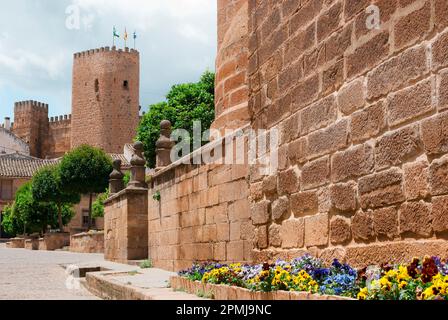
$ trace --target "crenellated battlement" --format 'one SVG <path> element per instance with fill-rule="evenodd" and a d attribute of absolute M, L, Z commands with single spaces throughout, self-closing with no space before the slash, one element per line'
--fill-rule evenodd
<path fill-rule="evenodd" d="M 32 109 L 48 112 L 48 104 L 32 100 L 28 100 L 28 101 L 15 102 L 14 112 L 28 111 Z"/>
<path fill-rule="evenodd" d="M 50 124 L 54 123 L 58 123 L 68 121 L 72 120 L 71 119 L 71 114 L 67 115 L 63 115 L 51 117 L 49 118 L 49 122 Z"/>
<path fill-rule="evenodd" d="M 107 46 L 108 47 L 104 47 L 93 49 L 91 49 L 86 51 L 80 52 L 74 54 L 74 59 L 77 59 L 91 56 L 97 54 L 99 54 L 107 52 L 115 52 L 119 54 L 122 53 L 134 54 L 138 55 L 139 53 L 137 50 L 126 47 L 123 51 L 123 49 L 117 49 L 115 45 L 111 48 Z"/>

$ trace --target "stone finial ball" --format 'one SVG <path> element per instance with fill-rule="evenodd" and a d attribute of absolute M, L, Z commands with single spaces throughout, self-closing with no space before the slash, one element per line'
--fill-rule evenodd
<path fill-rule="evenodd" d="M 171 122 L 168 120 L 163 120 L 160 125 L 160 127 L 162 130 L 166 130 L 171 128 Z"/>
<path fill-rule="evenodd" d="M 143 143 L 139 141 L 138 141 L 134 143 L 133 148 L 138 151 L 142 151 L 143 149 Z"/>
<path fill-rule="evenodd" d="M 117 169 L 121 169 L 121 167 L 122 161 L 119 159 L 117 159 L 113 161 L 113 168 Z"/>

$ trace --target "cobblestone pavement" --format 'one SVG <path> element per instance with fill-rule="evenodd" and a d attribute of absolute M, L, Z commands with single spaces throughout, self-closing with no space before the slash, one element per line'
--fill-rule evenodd
<path fill-rule="evenodd" d="M 13 300 L 17 299 L 30 300 L 86 300 L 98 299 L 83 288 L 69 290 L 66 285 L 67 277 L 65 270 L 61 265 L 74 264 L 94 264 L 103 262 L 103 254 L 81 254 L 58 251 L 54 252 L 42 251 L 33 251 L 22 249 L 7 249 L 4 244 L 0 243 L 0 300 Z"/>

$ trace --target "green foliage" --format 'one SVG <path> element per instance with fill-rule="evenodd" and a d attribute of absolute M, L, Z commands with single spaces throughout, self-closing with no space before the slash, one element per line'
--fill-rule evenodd
<path fill-rule="evenodd" d="M 16 234 L 19 229 L 23 230 L 23 225 L 21 228 L 21 225 L 18 220 L 14 215 L 13 217 L 13 207 L 8 205 L 3 208 L 2 218 L 2 225 L 7 234 Z"/>
<path fill-rule="evenodd" d="M 154 167 L 156 160 L 155 144 L 160 135 L 160 123 L 164 120 L 169 120 L 172 124 L 172 129 L 184 129 L 189 131 L 191 137 L 193 132 L 193 121 L 201 121 L 203 131 L 210 128 L 215 116 L 214 103 L 214 90 L 215 74 L 207 70 L 201 77 L 200 81 L 196 83 L 191 83 L 181 84 L 173 86 L 167 95 L 165 102 L 158 103 L 150 106 L 148 113 L 144 116 L 137 130 L 137 140 L 143 142 L 144 146 L 145 154 L 149 167 Z"/>
<path fill-rule="evenodd" d="M 125 187 L 127 187 L 130 181 L 131 177 L 131 175 L 129 171 L 126 171 L 123 178 L 124 183 Z"/>
<path fill-rule="evenodd" d="M 144 260 L 144 261 L 140 263 L 139 267 L 143 269 L 149 269 L 153 267 L 152 261 L 150 260 Z"/>
<path fill-rule="evenodd" d="M 52 202 L 48 203 L 37 201 L 33 196 L 32 187 L 32 183 L 28 182 L 22 186 L 17 190 L 15 201 L 13 206 L 8 209 L 5 216 L 5 222 L 3 225 L 8 233 L 15 235 L 15 234 L 26 233 L 40 233 L 46 231 L 48 224 L 52 228 L 56 228 L 59 226 L 58 217 L 58 206 Z M 61 212 L 63 224 L 67 224 L 71 220 L 74 215 L 74 213 L 70 206 L 64 204 L 61 208 Z"/>
<path fill-rule="evenodd" d="M 53 202 L 57 204 L 74 204 L 79 203 L 81 199 L 80 194 L 76 193 L 69 193 L 64 191 L 61 184 L 60 175 L 60 171 L 58 166 L 51 166 L 40 169 L 34 176 L 32 180 L 32 191 L 33 197 L 36 201 L 45 202 Z"/>
<path fill-rule="evenodd" d="M 162 200 L 161 199 L 161 195 L 159 191 L 158 191 L 156 192 L 155 192 L 153 196 L 153 200 L 158 201 Z"/>
<path fill-rule="evenodd" d="M 105 193 L 100 194 L 97 198 L 93 203 L 92 208 L 92 217 L 95 218 L 104 217 L 104 204 L 105 200 L 109 197 L 110 193 L 108 188 Z"/>
<path fill-rule="evenodd" d="M 66 154 L 63 158 L 60 165 L 60 177 L 61 183 L 65 192 L 70 192 L 82 194 L 103 193 L 107 189 L 109 181 L 109 176 L 112 171 L 112 159 L 101 150 L 87 145 L 83 145 Z"/>

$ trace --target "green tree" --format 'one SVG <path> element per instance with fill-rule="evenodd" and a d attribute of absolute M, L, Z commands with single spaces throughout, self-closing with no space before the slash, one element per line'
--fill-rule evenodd
<path fill-rule="evenodd" d="M 17 191 L 15 200 L 12 208 L 7 210 L 6 217 L 6 223 L 7 232 L 12 234 L 27 233 L 45 233 L 49 224 L 51 228 L 55 228 L 59 225 L 58 218 L 58 207 L 53 203 L 46 203 L 40 202 L 33 198 L 32 187 L 31 181 L 20 187 Z M 72 219 L 74 213 L 70 206 L 64 205 L 61 210 L 63 223 L 66 224 Z"/>
<path fill-rule="evenodd" d="M 145 155 L 148 167 L 154 167 L 156 163 L 156 154 L 155 145 L 160 135 L 160 122 L 164 120 L 169 120 L 172 124 L 172 129 L 184 129 L 188 131 L 192 137 L 193 131 L 193 121 L 201 121 L 203 131 L 209 129 L 215 117 L 214 98 L 214 90 L 215 74 L 207 70 L 201 77 L 200 81 L 196 83 L 189 83 L 176 85 L 172 87 L 166 97 L 166 101 L 151 105 L 148 112 L 143 118 L 138 128 L 136 140 L 141 141 L 144 145 Z"/>
<path fill-rule="evenodd" d="M 58 225 L 61 232 L 62 232 L 63 228 L 62 209 L 64 205 L 73 205 L 80 202 L 81 198 L 79 193 L 67 192 L 63 190 L 60 177 L 60 171 L 58 166 L 51 166 L 40 169 L 34 176 L 32 180 L 32 192 L 33 198 L 37 201 L 49 204 L 54 203 L 58 209 Z"/>
<path fill-rule="evenodd" d="M 2 221 L 2 225 L 7 234 L 13 235 L 17 234 L 18 229 L 23 231 L 23 224 L 18 220 L 16 216 L 13 215 L 13 207 L 12 205 L 8 205 L 3 208 L 2 218 L 3 217 Z"/>
<path fill-rule="evenodd" d="M 112 171 L 112 159 L 101 150 L 87 145 L 83 145 L 66 154 L 63 158 L 60 164 L 60 180 L 64 192 L 72 193 L 89 194 L 89 228 L 91 227 L 93 194 L 105 193 L 109 182 L 109 176 Z"/>

